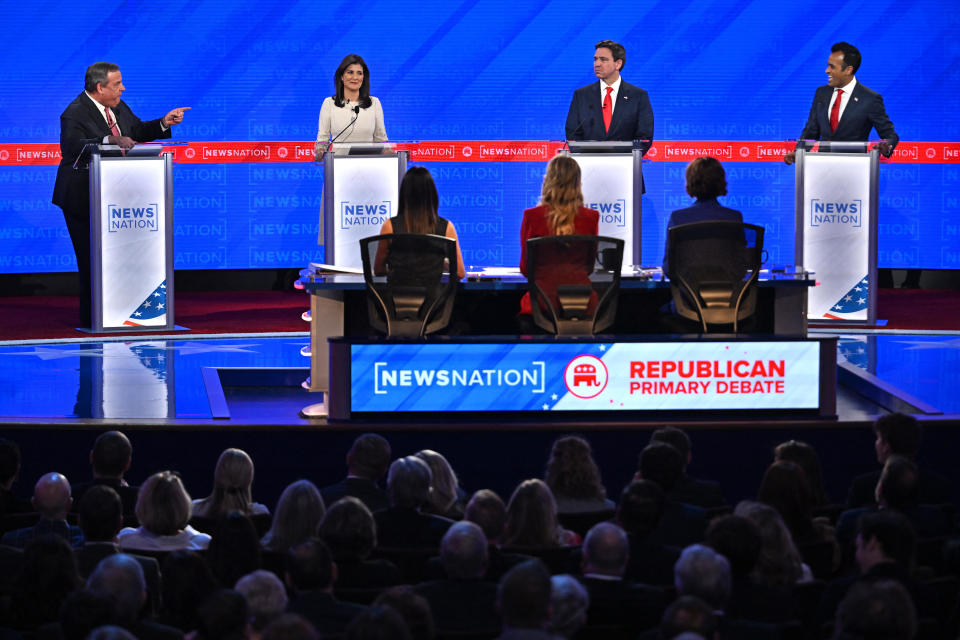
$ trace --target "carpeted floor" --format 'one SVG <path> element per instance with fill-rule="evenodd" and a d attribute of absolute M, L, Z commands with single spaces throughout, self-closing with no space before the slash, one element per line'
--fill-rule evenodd
<path fill-rule="evenodd" d="M 198 334 L 308 331 L 310 326 L 299 317 L 309 306 L 308 295 L 300 291 L 227 291 L 223 292 L 188 292 L 176 294 L 175 305 L 176 323 L 190 330 L 184 334 Z M 76 331 L 77 303 L 76 298 L 63 296 L 0 297 L 0 340 L 74 338 L 89 335 Z M 878 305 L 878 318 L 887 320 L 886 329 L 960 331 L 960 290 L 881 289 Z"/>

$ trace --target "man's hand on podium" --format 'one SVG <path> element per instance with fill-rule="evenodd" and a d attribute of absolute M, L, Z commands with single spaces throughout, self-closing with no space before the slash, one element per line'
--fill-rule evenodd
<path fill-rule="evenodd" d="M 133 139 L 127 136 L 117 136 L 111 135 L 107 137 L 107 143 L 119 146 L 124 151 L 132 149 L 136 143 Z"/>
<path fill-rule="evenodd" d="M 787 152 L 784 156 L 784 162 L 788 165 L 794 164 L 795 160 L 796 153 L 793 151 Z"/>
<path fill-rule="evenodd" d="M 191 109 L 193 107 L 181 107 L 170 111 L 170 112 L 163 117 L 163 124 L 168 127 L 173 126 L 182 122 L 184 114 L 184 111 Z"/>
<path fill-rule="evenodd" d="M 877 148 L 881 155 L 888 159 L 893 153 L 893 149 L 891 145 L 885 139 L 877 144 Z"/>

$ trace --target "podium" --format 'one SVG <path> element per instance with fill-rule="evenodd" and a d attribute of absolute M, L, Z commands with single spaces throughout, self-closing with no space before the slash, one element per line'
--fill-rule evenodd
<path fill-rule="evenodd" d="M 92 331 L 98 333 L 174 329 L 172 154 L 162 152 L 163 144 L 143 144 L 123 153 L 116 145 L 88 145 L 90 190 Z"/>
<path fill-rule="evenodd" d="M 324 155 L 324 186 L 323 197 L 325 262 L 340 267 L 362 269 L 359 239 L 379 235 L 382 224 L 397 213 L 399 186 L 406 171 L 409 151 L 396 151 L 389 143 L 334 143 Z"/>
<path fill-rule="evenodd" d="M 599 235 L 622 239 L 624 243 L 624 267 L 641 264 L 641 224 L 642 206 L 641 199 L 643 191 L 642 164 L 643 151 L 631 141 L 568 141 L 569 155 L 576 160 L 581 169 L 584 206 L 599 211 Z"/>
<path fill-rule="evenodd" d="M 878 186 L 878 150 L 870 148 L 867 142 L 819 142 L 802 141 L 796 152 L 796 192 L 795 263 L 816 274 L 818 285 L 810 290 L 808 302 L 808 321 L 813 322 L 876 325 L 877 288 Z"/>

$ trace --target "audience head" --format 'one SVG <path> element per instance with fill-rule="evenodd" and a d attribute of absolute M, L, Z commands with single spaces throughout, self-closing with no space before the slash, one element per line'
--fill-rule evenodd
<path fill-rule="evenodd" d="M 686 191 L 690 196 L 699 199 L 713 199 L 727 194 L 727 186 L 724 169 L 720 161 L 715 158 L 707 156 L 694 159 L 688 166 L 686 170 Z"/>
<path fill-rule="evenodd" d="M 0 486 L 8 488 L 13 484 L 19 475 L 21 463 L 21 452 L 19 447 L 15 442 L 5 439 L 0 438 Z"/>
<path fill-rule="evenodd" d="M 716 610 L 724 610 L 731 593 L 731 576 L 729 562 L 723 556 L 706 546 L 695 544 L 684 549 L 674 568 L 674 583 L 679 595 L 692 595 L 702 599 Z"/>
<path fill-rule="evenodd" d="M 238 511 L 245 514 L 250 512 L 253 503 L 251 489 L 254 477 L 254 467 L 253 462 L 249 455 L 241 449 L 229 448 L 222 452 L 216 464 L 214 475 L 214 489 L 210 496 L 204 500 L 204 515 L 211 517 L 220 517 L 234 511 Z"/>
<path fill-rule="evenodd" d="M 753 578 L 757 583 L 768 586 L 789 586 L 797 582 L 803 574 L 802 560 L 790 534 L 779 513 L 772 507 L 755 501 L 742 501 L 735 507 L 735 515 L 747 518 L 757 526 L 761 537 L 761 551 L 753 570 Z"/>
<path fill-rule="evenodd" d="M 758 492 L 758 501 L 774 507 L 780 514 L 795 540 L 803 540 L 812 533 L 811 511 L 812 507 L 809 490 L 805 474 L 799 465 L 786 461 L 775 461 L 766 470 Z"/>
<path fill-rule="evenodd" d="M 918 470 L 916 464 L 909 458 L 899 455 L 891 455 L 886 460 L 876 488 L 876 501 L 882 507 L 905 511 L 916 506 L 918 501 Z"/>
<path fill-rule="evenodd" d="M 186 631 L 196 629 L 198 625 L 197 608 L 220 586 L 204 558 L 192 551 L 179 550 L 170 553 L 164 558 L 161 569 L 162 574 L 161 587 L 161 607 L 162 617 L 166 623 Z"/>
<path fill-rule="evenodd" d="M 316 535 L 317 528 L 325 512 L 324 502 L 317 487 L 310 481 L 302 479 L 289 484 L 281 494 L 276 506 L 271 527 L 262 540 L 264 548 L 274 551 L 285 551 L 291 547 Z"/>
<path fill-rule="evenodd" d="M 861 640 L 910 640 L 916 636 L 917 628 L 917 616 L 914 604 L 908 592 L 900 582 L 893 580 L 880 580 L 876 581 L 858 581 L 853 584 L 837 608 L 835 620 L 835 637 L 854 638 Z"/>
<path fill-rule="evenodd" d="M 311 623 L 301 616 L 294 613 L 285 613 L 267 625 L 261 636 L 261 640 L 320 640 L 320 637 L 316 630 Z"/>
<path fill-rule="evenodd" d="M 197 631 L 197 639 L 210 640 L 246 640 L 248 633 L 248 622 L 249 616 L 247 603 L 243 595 L 231 589 L 220 589 L 207 598 L 198 608 L 198 615 L 199 625 Z"/>
<path fill-rule="evenodd" d="M 576 436 L 567 436 L 558 439 L 553 443 L 545 474 L 545 481 L 555 496 L 594 500 L 603 500 L 606 496 L 606 491 L 602 483 L 599 469 L 593 458 L 591 447 L 587 440 Z"/>
<path fill-rule="evenodd" d="M 497 602 L 505 628 L 543 629 L 549 622 L 551 591 L 551 580 L 549 572 L 540 560 L 534 559 L 515 564 L 501 579 L 498 586 Z"/>
<path fill-rule="evenodd" d="M 583 555 L 582 559 L 583 573 L 622 577 L 625 571 L 629 555 L 629 544 L 625 531 L 616 525 L 604 521 L 593 526 L 588 532 L 584 540 L 582 548 Z"/>
<path fill-rule="evenodd" d="M 442 539 L 440 549 L 440 556 L 448 578 L 456 580 L 476 580 L 482 578 L 486 570 L 488 555 L 488 546 L 486 537 L 480 527 L 472 522 L 462 521 L 454 524 L 448 529 Z"/>
<path fill-rule="evenodd" d="M 347 456 L 348 472 L 352 475 L 375 481 L 382 477 L 387 472 L 392 454 L 389 442 L 381 436 L 373 433 L 365 433 L 356 438 Z"/>
<path fill-rule="evenodd" d="M 212 570 L 222 585 L 233 585 L 239 578 L 260 567 L 261 559 L 259 538 L 255 527 L 249 517 L 239 512 L 233 512 L 218 520 L 206 553 L 206 558 Z"/>
<path fill-rule="evenodd" d="M 433 233 L 437 220 L 437 213 L 439 206 L 439 196 L 432 176 L 427 168 L 420 166 L 414 166 L 409 169 L 404 176 L 400 186 L 398 205 L 398 216 L 404 216 L 407 233 Z"/>
<path fill-rule="evenodd" d="M 86 640 L 138 640 L 133 634 L 121 627 L 113 625 L 104 625 L 93 630 L 86 638 Z"/>
<path fill-rule="evenodd" d="M 890 455 L 896 454 L 915 459 L 921 445 L 922 435 L 921 427 L 917 419 L 912 416 L 900 413 L 895 413 L 882 416 L 876 420 L 873 428 L 876 435 L 875 448 L 878 461 L 883 464 Z"/>
<path fill-rule="evenodd" d="M 113 599 L 118 622 L 124 626 L 132 625 L 138 619 L 147 595 L 144 574 L 139 562 L 129 555 L 120 553 L 102 559 L 87 580 L 86 588 L 90 591 Z"/>
<path fill-rule="evenodd" d="M 32 502 L 34 509 L 44 518 L 50 520 L 64 520 L 72 505 L 71 486 L 66 477 L 56 472 L 44 474 L 35 484 Z"/>
<path fill-rule="evenodd" d="M 714 638 L 718 625 L 718 620 L 713 608 L 701 598 L 690 595 L 682 595 L 665 609 L 659 629 L 661 638 L 674 639 L 683 634 L 692 633 L 706 639 Z"/>
<path fill-rule="evenodd" d="M 572 157 L 564 155 L 556 155 L 548 163 L 542 189 L 540 205 L 548 207 L 547 222 L 554 235 L 572 235 L 576 228 L 574 223 L 577 212 L 584 202 L 581 187 L 581 171 L 578 163 Z"/>
<path fill-rule="evenodd" d="M 402 616 L 393 608 L 385 606 L 373 606 L 361 613 L 348 625 L 345 636 L 346 640 L 411 640 L 411 635 Z"/>
<path fill-rule="evenodd" d="M 8 605 L 23 616 L 36 622 L 49 622 L 56 619 L 60 605 L 67 596 L 79 587 L 81 583 L 73 551 L 69 544 L 63 537 L 51 534 L 43 534 L 30 541 L 23 550 L 23 558 L 19 575 L 15 578 L 12 590 L 12 603 Z"/>
<path fill-rule="evenodd" d="M 663 515 L 665 500 L 664 492 L 658 484 L 650 480 L 641 479 L 632 481 L 622 492 L 617 507 L 617 520 L 621 527 L 630 534 L 635 535 L 641 538 L 645 537 L 657 527 Z"/>
<path fill-rule="evenodd" d="M 454 505 L 458 497 L 458 491 L 459 487 L 457 478 L 451 466 L 444 456 L 437 452 L 427 449 L 419 452 L 414 455 L 427 463 L 431 471 L 430 511 L 442 515 L 447 514 Z"/>
<path fill-rule="evenodd" d="M 916 535 L 910 521 L 903 515 L 894 511 L 885 510 L 880 512 L 864 514 L 860 519 L 858 535 L 856 541 L 856 559 L 861 571 L 865 572 L 875 565 L 886 562 L 893 562 L 909 570 L 913 568 L 916 546 Z"/>
<path fill-rule="evenodd" d="M 581 583 L 571 575 L 564 574 L 551 576 L 550 622 L 549 631 L 558 636 L 565 638 L 572 638 L 580 628 L 585 625 L 589 606 L 589 594 Z"/>
<path fill-rule="evenodd" d="M 475 492 L 468 502 L 465 511 L 464 519 L 476 523 L 484 532 L 489 542 L 494 543 L 498 542 L 504 530 L 506 519 L 506 507 L 501 498 L 493 490 L 483 489 Z"/>
<path fill-rule="evenodd" d="M 530 479 L 522 482 L 514 491 L 507 505 L 506 523 L 502 542 L 508 546 L 528 546 L 535 547 L 556 546 L 558 529 L 557 510 L 554 498 L 549 488 L 542 480 Z"/>
<path fill-rule="evenodd" d="M 363 502 L 353 496 L 346 496 L 333 504 L 325 514 L 319 526 L 319 537 L 324 540 L 336 561 L 341 562 L 364 560 L 370 556 L 377 543 L 375 522 L 370 511 Z"/>
<path fill-rule="evenodd" d="M 664 493 L 668 493 L 674 489 L 683 474 L 683 460 L 679 451 L 672 446 L 663 442 L 651 442 L 642 451 L 639 457 L 638 473 L 640 479 L 649 480 L 658 484 Z"/>
<path fill-rule="evenodd" d="M 103 433 L 98 436 L 90 453 L 90 460 L 95 477 L 102 478 L 121 478 L 130 466 L 132 453 L 132 446 L 126 435 L 119 431 L 114 430 Z"/>
<path fill-rule="evenodd" d="M 707 530 L 705 542 L 710 547 L 725 557 L 730 564 L 731 575 L 733 579 L 742 579 L 747 577 L 753 570 L 759 558 L 762 547 L 762 537 L 758 526 L 745 517 L 736 515 L 725 515 L 712 520 Z"/>
<path fill-rule="evenodd" d="M 121 498 L 113 488 L 105 485 L 94 485 L 82 494 L 79 505 L 79 525 L 83 531 L 85 542 L 99 542 L 112 541 L 122 526 L 123 518 Z"/>
<path fill-rule="evenodd" d="M 666 426 L 654 431 L 651 435 L 650 442 L 662 442 L 673 446 L 681 455 L 684 470 L 689 463 L 691 458 L 692 445 L 688 434 L 683 430 L 673 426 Z"/>
<path fill-rule="evenodd" d="M 325 591 L 331 589 L 336 577 L 336 569 L 330 550 L 324 542 L 318 538 L 314 538 L 293 546 L 287 553 L 285 566 L 288 585 L 299 591 Z"/>
<path fill-rule="evenodd" d="M 268 624 L 283 614 L 288 604 L 288 599 L 285 587 L 278 577 L 271 571 L 257 570 L 244 576 L 238 580 L 234 588 L 245 598 L 250 616 L 250 622 L 252 629 L 256 632 L 262 632 Z"/>
<path fill-rule="evenodd" d="M 775 460 L 792 462 L 800 466 L 804 472 L 810 492 L 811 499 L 814 506 L 826 505 L 830 502 L 825 490 L 821 465 L 819 457 L 815 449 L 807 443 L 795 440 L 790 440 L 777 445 L 774 451 Z"/>
<path fill-rule="evenodd" d="M 99 627 L 111 624 L 114 620 L 114 604 L 112 599 L 104 594 L 94 593 L 84 589 L 72 592 L 66 599 L 61 606 L 59 619 L 63 640 L 85 640 L 91 632 Z"/>
<path fill-rule="evenodd" d="M 429 500 L 432 475 L 429 467 L 422 459 L 413 456 L 396 459 L 390 466 L 387 480 L 388 492 L 393 506 L 403 508 L 419 508 Z"/>
<path fill-rule="evenodd" d="M 178 475 L 170 471 L 164 471 L 152 474 L 140 488 L 135 509 L 137 518 L 143 528 L 153 534 L 164 536 L 174 535 L 183 529 L 189 521 L 192 513 L 192 502 Z"/>
<path fill-rule="evenodd" d="M 381 593 L 374 602 L 374 606 L 384 606 L 394 609 L 403 619 L 411 635 L 411 640 L 432 640 L 435 635 L 433 616 L 429 603 L 424 597 L 416 593 L 410 585 L 392 587 Z"/>

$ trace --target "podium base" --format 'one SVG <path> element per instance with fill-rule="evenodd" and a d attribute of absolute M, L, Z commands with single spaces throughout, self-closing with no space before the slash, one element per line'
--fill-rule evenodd
<path fill-rule="evenodd" d="M 163 327 L 121 327 L 105 328 L 99 331 L 89 328 L 75 328 L 76 331 L 91 334 L 104 334 L 141 333 L 158 333 L 172 331 L 189 331 L 190 329 L 176 324 L 173 328 Z"/>
<path fill-rule="evenodd" d="M 317 418 L 328 418 L 328 413 L 325 398 L 323 402 L 312 404 L 300 410 L 300 417 L 310 419 Z"/>

